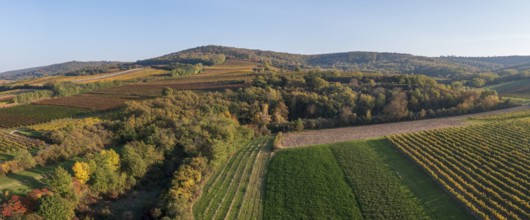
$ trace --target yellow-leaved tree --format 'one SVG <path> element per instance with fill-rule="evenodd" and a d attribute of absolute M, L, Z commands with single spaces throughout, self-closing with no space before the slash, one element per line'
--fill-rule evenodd
<path fill-rule="evenodd" d="M 78 179 L 83 183 L 85 183 L 89 180 L 91 173 L 90 165 L 88 163 L 84 162 L 78 162 L 80 161 L 76 162 L 75 162 L 72 168 L 73 172 L 74 172 L 74 176 Z"/>
<path fill-rule="evenodd" d="M 108 164 L 112 171 L 117 171 L 119 167 L 120 163 L 120 156 L 112 149 L 108 149 L 110 150 L 102 150 L 100 154 L 106 158 L 107 158 L 106 161 L 110 164 Z"/>

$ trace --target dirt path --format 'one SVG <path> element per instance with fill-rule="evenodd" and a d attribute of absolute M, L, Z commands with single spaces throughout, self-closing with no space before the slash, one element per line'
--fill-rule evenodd
<path fill-rule="evenodd" d="M 493 115 L 523 110 L 530 109 L 530 105 L 512 108 L 473 114 L 440 118 L 401 122 L 381 124 L 360 126 L 307 131 L 299 132 L 292 132 L 285 134 L 281 145 L 286 148 L 293 147 L 297 147 L 309 145 L 323 144 L 347 141 L 351 140 L 371 138 L 395 134 L 443 128 L 460 126 L 471 123 L 465 120 L 471 117 Z"/>
<path fill-rule="evenodd" d="M 72 82 L 78 82 L 76 83 L 83 82 L 100 79 L 107 78 L 119 75 L 121 75 L 137 71 L 142 69 L 144 68 L 135 68 L 137 69 L 132 69 L 124 71 L 113 73 L 105 75 L 98 76 L 90 78 L 76 80 L 72 80 Z"/>

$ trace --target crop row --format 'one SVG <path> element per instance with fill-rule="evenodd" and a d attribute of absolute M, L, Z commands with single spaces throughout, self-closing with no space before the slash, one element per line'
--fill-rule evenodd
<path fill-rule="evenodd" d="M 502 121 L 459 128 L 446 129 L 394 136 L 389 137 L 400 150 L 419 164 L 450 192 L 480 218 L 489 219 L 526 219 L 530 218 L 530 197 L 528 193 L 530 189 L 530 145 L 529 138 L 530 130 L 529 121 L 525 119 Z"/>
<path fill-rule="evenodd" d="M 94 95 L 81 95 L 75 96 L 62 97 L 51 99 L 43 100 L 38 102 L 37 104 L 42 105 L 46 105 L 61 106 L 81 108 L 93 110 L 99 110 L 103 111 L 117 108 L 124 105 L 126 100 L 117 98 L 111 98 Z"/>
<path fill-rule="evenodd" d="M 32 150 L 37 149 L 45 145 L 45 143 L 39 140 L 28 138 L 23 136 L 8 134 L 10 133 L 0 131 L 0 152 L 10 152 L 15 151 L 21 149 L 28 150 Z"/>
<path fill-rule="evenodd" d="M 201 197 L 194 206 L 194 214 L 197 219 L 223 219 L 227 218 L 231 219 L 244 210 L 242 205 L 244 201 L 253 198 L 246 193 L 252 193 L 249 184 L 255 179 L 254 175 L 259 175 L 256 170 L 261 168 L 255 164 L 263 164 L 256 159 L 265 157 L 259 157 L 263 152 L 264 147 L 267 143 L 266 139 L 259 139 L 238 151 L 234 156 L 230 158 L 226 165 L 212 176 L 205 186 Z"/>
<path fill-rule="evenodd" d="M 0 109 L 0 128 L 8 128 L 29 125 L 50 121 L 54 119 L 73 117 L 92 112 L 91 110 L 87 109 L 76 108 L 60 106 L 38 105 L 31 104 L 29 105 L 23 105 L 12 107 Z"/>
<path fill-rule="evenodd" d="M 424 219 L 428 218 L 424 209 L 417 201 L 409 190 L 404 187 L 398 176 L 385 166 L 383 166 L 381 160 L 372 148 L 367 141 L 359 141 L 334 144 L 331 148 L 335 156 L 346 176 L 360 204 L 361 210 L 365 219 Z"/>

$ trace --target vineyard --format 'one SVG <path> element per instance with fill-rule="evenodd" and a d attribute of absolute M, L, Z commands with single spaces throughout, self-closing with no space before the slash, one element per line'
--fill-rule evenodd
<path fill-rule="evenodd" d="M 337 143 L 300 148 L 287 149 L 277 152 L 271 162 L 267 178 L 264 215 L 269 219 L 275 219 L 287 216 L 293 218 L 314 219 L 426 219 L 442 217 L 466 218 L 465 210 L 452 206 L 453 200 L 449 197 L 433 183 L 429 182 L 429 178 L 398 153 L 382 149 L 393 149 L 390 142 L 384 139 L 377 139 Z M 405 183 L 404 177 L 413 181 Z M 428 207 L 422 204 L 428 204 L 435 207 Z M 421 185 L 412 185 L 419 181 Z M 391 162 L 386 158 L 393 158 Z M 416 187 L 413 193 L 412 186 Z"/>
<path fill-rule="evenodd" d="M 530 219 L 530 213 L 530 170 L 530 118 L 522 118 L 523 112 L 491 117 L 492 122 L 456 128 L 445 129 L 390 136 L 390 140 L 394 143 L 397 148 L 423 168 L 441 185 L 478 217 L 482 219 Z"/>
<path fill-rule="evenodd" d="M 331 148 L 335 157 L 339 163 L 353 189 L 361 208 L 364 218 L 369 219 L 427 219 L 427 213 L 408 189 L 404 188 L 399 178 L 395 175 L 386 167 L 381 165 L 382 163 L 377 155 L 366 141 L 336 143 Z"/>
<path fill-rule="evenodd" d="M 85 109 L 59 106 L 39 105 L 35 105 L 32 104 L 28 105 L 23 105 L 7 108 L 0 109 L 0 128 L 8 128 L 35 124 L 50 121 L 54 119 L 73 117 L 92 112 L 91 110 Z"/>
<path fill-rule="evenodd" d="M 138 84 L 115 87 L 101 90 L 91 93 L 101 95 L 128 96 L 149 97 L 156 97 L 161 96 L 162 92 L 164 88 L 170 88 L 176 90 L 207 90 L 211 91 L 213 90 L 217 91 L 227 89 L 237 89 L 246 85 L 239 81 L 234 81 L 232 82 L 215 82 L 193 83 L 157 84 Z"/>
<path fill-rule="evenodd" d="M 263 182 L 267 165 L 270 158 L 271 146 L 268 138 L 262 138 L 254 141 L 240 150 L 217 172 L 212 176 L 205 186 L 201 197 L 195 204 L 193 210 L 196 219 L 261 219 L 262 217 Z"/>
<path fill-rule="evenodd" d="M 98 111 L 114 109 L 124 106 L 124 105 L 127 100 L 118 98 L 112 98 L 99 96 L 95 95 L 87 94 L 85 95 L 62 97 L 51 99 L 43 100 L 38 102 L 37 104 L 42 105 L 62 106 L 71 107 L 81 108 L 93 110 L 100 110 Z"/>
<path fill-rule="evenodd" d="M 39 140 L 28 138 L 23 136 L 15 135 L 10 134 L 6 132 L 0 131 L 0 152 L 9 154 L 10 153 L 19 150 L 23 150 L 34 151 L 45 145 L 45 143 Z"/>
<path fill-rule="evenodd" d="M 125 71 L 117 73 L 105 74 L 94 75 L 83 78 L 78 78 L 71 81 L 78 83 L 85 83 L 102 82 L 118 80 L 123 81 L 127 81 L 159 76 L 167 74 L 167 70 L 162 70 L 150 68 L 144 68 L 142 69 Z"/>

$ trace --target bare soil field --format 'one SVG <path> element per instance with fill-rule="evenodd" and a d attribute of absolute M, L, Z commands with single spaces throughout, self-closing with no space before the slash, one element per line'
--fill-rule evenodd
<path fill-rule="evenodd" d="M 523 106 L 519 107 L 466 115 L 438 118 L 421 120 L 390 123 L 370 125 L 350 127 L 338 128 L 286 133 L 281 143 L 282 147 L 288 148 L 291 147 L 299 147 L 308 145 L 312 145 L 332 143 L 361 139 L 371 138 L 395 134 L 414 132 L 443 128 L 460 126 L 473 123 L 467 120 L 472 117 L 494 115 L 523 110 L 530 109 L 530 106 Z"/>

